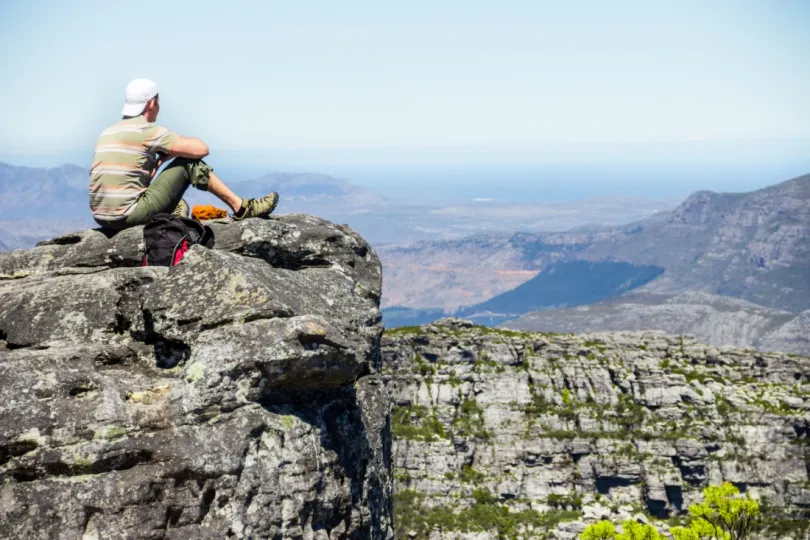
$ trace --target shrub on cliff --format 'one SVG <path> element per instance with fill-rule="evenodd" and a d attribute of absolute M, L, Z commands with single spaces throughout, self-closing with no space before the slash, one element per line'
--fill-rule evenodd
<path fill-rule="evenodd" d="M 632 520 L 627 520 L 623 522 L 622 527 L 623 532 L 617 533 L 615 527 L 611 522 L 603 520 L 595 524 L 589 525 L 580 536 L 580 540 L 659 540 L 662 538 L 660 534 L 653 526 L 636 522 Z"/>
<path fill-rule="evenodd" d="M 692 519 L 689 527 L 676 527 L 671 530 L 676 540 L 698 540 L 705 539 L 728 540 L 745 540 L 758 524 L 760 515 L 759 503 L 747 496 L 741 496 L 739 489 L 727 482 L 720 485 L 707 487 L 704 491 L 704 502 L 690 505 L 689 512 Z"/>
<path fill-rule="evenodd" d="M 760 524 L 760 512 L 759 503 L 747 496 L 742 496 L 738 488 L 727 481 L 720 485 L 707 487 L 704 491 L 704 501 L 690 505 L 689 512 L 691 519 L 688 527 L 674 527 L 670 530 L 676 540 L 745 540 Z M 653 526 L 628 520 L 622 524 L 623 533 L 618 533 L 611 522 L 604 520 L 588 526 L 580 536 L 580 540 L 659 540 L 663 537 Z"/>

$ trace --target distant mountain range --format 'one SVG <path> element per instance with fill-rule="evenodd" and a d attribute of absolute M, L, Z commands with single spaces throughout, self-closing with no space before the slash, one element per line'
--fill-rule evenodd
<path fill-rule="evenodd" d="M 376 245 L 391 243 L 400 244 L 429 239 L 459 238 L 482 232 L 525 230 L 561 231 L 577 227 L 596 227 L 626 223 L 675 206 L 678 201 L 631 197 L 602 197 L 581 201 L 548 204 L 501 201 L 472 201 L 468 204 L 446 206 L 413 203 L 407 200 L 387 200 L 375 192 L 348 180 L 317 173 L 293 173 L 275 172 L 247 181 L 235 182 L 228 178 L 223 179 L 239 194 L 251 198 L 277 190 L 281 196 L 277 213 L 304 212 L 329 219 L 334 222 L 348 224 Z M 0 163 L 0 231 L 19 228 L 19 224 L 1 225 L 4 221 L 24 219 L 50 220 L 49 230 L 58 229 L 61 220 L 78 220 L 93 227 L 87 205 L 88 170 L 71 165 L 48 169 L 21 167 Z M 46 237 L 29 234 L 10 239 L 2 235 L 3 249 L 29 247 L 36 241 Z M 189 203 L 223 205 L 209 194 L 190 189 L 185 197 Z M 59 235 L 74 226 L 72 221 L 63 223 Z M 425 200 L 430 195 L 420 191 L 419 200 Z"/>
<path fill-rule="evenodd" d="M 584 236 L 555 235 L 549 241 L 589 243 L 581 258 L 589 260 L 612 260 L 659 266 L 665 269 L 664 276 L 645 287 L 646 291 L 671 294 L 689 290 L 697 290 L 744 299 L 760 305 L 797 312 L 810 308 L 810 174 L 750 193 L 721 194 L 704 191 L 696 193 L 672 211 L 606 233 Z"/>
<path fill-rule="evenodd" d="M 50 169 L 15 166 L 0 162 L 0 220 L 12 220 L 39 217 L 50 219 L 71 219 L 88 217 L 88 170 L 72 165 L 65 165 Z"/>
<path fill-rule="evenodd" d="M 662 274 L 639 288 L 639 292 L 663 294 L 697 291 L 743 299 L 760 305 L 797 313 L 810 308 L 810 174 L 760 190 L 741 194 L 696 193 L 670 212 L 661 212 L 643 220 L 623 226 L 573 230 L 562 233 L 540 234 L 528 233 L 481 235 L 453 241 L 425 242 L 407 246 L 383 246 L 378 249 L 386 270 L 384 307 L 402 309 L 443 309 L 447 314 L 480 303 L 507 291 L 561 263 L 575 261 L 618 262 L 663 268 Z M 532 303 L 542 303 L 543 299 L 531 298 L 524 302 L 528 312 Z M 580 282 L 581 287 L 588 287 L 589 277 Z"/>
<path fill-rule="evenodd" d="M 779 351 L 810 355 L 810 309 L 798 315 L 785 311 L 767 308 L 742 300 L 699 292 L 688 292 L 675 295 L 631 294 L 605 301 L 571 308 L 553 309 L 531 312 L 501 325 L 506 328 L 530 331 L 573 333 L 632 330 L 657 330 L 675 334 L 691 334 L 700 341 L 717 346 L 729 346 L 737 348 L 753 347 L 764 351 Z"/>

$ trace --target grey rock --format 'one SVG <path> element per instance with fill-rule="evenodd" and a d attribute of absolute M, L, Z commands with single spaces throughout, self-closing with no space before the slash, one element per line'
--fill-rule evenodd
<path fill-rule="evenodd" d="M 0 253 L 0 434 L 0 538 L 392 538 L 391 449 L 388 394 L 378 374 L 381 327 L 379 310 L 380 266 L 373 250 L 351 230 L 308 216 L 293 215 L 275 219 L 213 224 L 218 239 L 215 250 L 193 247 L 176 268 L 141 268 L 140 228 L 109 237 L 97 231 L 83 231 L 42 243 L 32 250 Z"/>

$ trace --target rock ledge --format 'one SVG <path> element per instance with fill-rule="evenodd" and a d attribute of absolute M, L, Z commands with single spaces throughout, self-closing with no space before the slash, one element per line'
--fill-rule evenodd
<path fill-rule="evenodd" d="M 142 229 L 134 228 L 109 237 L 96 230 L 78 232 L 40 243 L 35 249 L 0 254 L 0 523 L 0 538 L 307 538 L 391 538 L 390 438 L 387 395 L 379 377 L 381 266 L 372 248 L 352 230 L 307 215 L 287 215 L 274 219 L 212 224 L 216 237 L 215 250 L 193 247 L 176 268 L 140 268 Z"/>

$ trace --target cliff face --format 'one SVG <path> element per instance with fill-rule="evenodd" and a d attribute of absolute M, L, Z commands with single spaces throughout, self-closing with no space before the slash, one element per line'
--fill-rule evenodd
<path fill-rule="evenodd" d="M 395 406 L 392 416 L 397 499 L 394 505 L 399 533 L 452 538 L 510 537 L 521 531 L 527 537 L 574 538 L 587 524 L 603 518 L 615 520 L 631 517 L 655 520 L 662 529 L 683 515 L 705 486 L 729 480 L 765 503 L 773 531 L 806 527 L 810 516 L 810 447 L 810 358 L 715 348 L 689 340 L 654 332 L 576 335 L 534 334 L 476 327 L 465 321 L 446 319 L 429 326 L 388 331 L 383 338 L 383 376 Z"/>
<path fill-rule="evenodd" d="M 0 254 L 0 524 L 0 538 L 391 538 L 390 438 L 387 395 L 379 377 L 381 267 L 373 250 L 351 230 L 309 216 L 291 215 L 272 220 L 214 224 L 217 249 L 192 248 L 176 268 L 140 268 L 140 227 L 108 238 L 97 231 L 85 231 L 49 241 L 32 250 Z"/>

